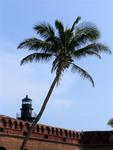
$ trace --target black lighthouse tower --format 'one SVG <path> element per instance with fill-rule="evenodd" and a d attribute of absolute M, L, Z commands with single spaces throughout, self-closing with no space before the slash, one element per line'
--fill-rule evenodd
<path fill-rule="evenodd" d="M 32 101 L 28 96 L 27 94 L 26 96 L 23 100 L 22 98 L 22 108 L 20 109 L 21 111 L 21 116 L 19 117 L 16 118 L 18 119 L 26 121 L 31 122 L 36 118 L 32 116 L 32 112 L 33 110 L 32 105 Z"/>

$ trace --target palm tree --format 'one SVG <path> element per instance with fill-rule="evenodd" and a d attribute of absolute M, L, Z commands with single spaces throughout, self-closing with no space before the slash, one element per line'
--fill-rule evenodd
<path fill-rule="evenodd" d="M 75 64 L 76 61 L 83 57 L 89 56 L 92 55 L 96 56 L 101 59 L 100 53 L 102 52 L 111 53 L 110 49 L 106 46 L 103 44 L 97 42 L 100 36 L 100 34 L 96 26 L 90 23 L 80 23 L 80 17 L 77 17 L 73 24 L 70 28 L 66 27 L 66 29 L 63 25 L 61 21 L 57 20 L 55 22 L 55 26 L 56 30 L 48 23 L 43 23 L 36 25 L 35 25 L 34 29 L 39 36 L 42 38 L 39 39 L 34 37 L 25 40 L 19 44 L 18 48 L 28 48 L 26 49 L 34 53 L 32 53 L 21 60 L 21 65 L 25 64 L 26 63 L 36 61 L 36 62 L 43 61 L 47 62 L 51 60 L 53 60 L 51 71 L 51 73 L 55 72 L 55 77 L 50 87 L 50 88 L 39 113 L 36 118 L 33 122 L 28 132 L 28 135 L 25 137 L 20 149 L 20 150 L 24 150 L 23 149 L 25 145 L 32 133 L 32 131 L 35 126 L 40 119 L 44 111 L 48 101 L 52 93 L 55 86 L 59 84 L 61 77 L 65 71 L 70 67 L 72 72 L 77 72 L 84 78 L 88 79 L 92 84 L 94 87 L 94 83 L 93 79 L 86 70 Z"/>

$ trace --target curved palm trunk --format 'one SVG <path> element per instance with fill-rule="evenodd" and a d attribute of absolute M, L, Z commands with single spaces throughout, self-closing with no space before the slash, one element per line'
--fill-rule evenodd
<path fill-rule="evenodd" d="M 31 126 L 26 137 L 25 137 L 19 150 L 24 150 L 24 148 L 32 133 L 32 131 L 33 129 L 40 119 L 46 107 L 47 103 L 48 102 L 54 88 L 57 82 L 58 77 L 56 76 L 52 83 L 50 88 L 45 99 L 43 104 L 37 116 L 34 121 L 33 121 Z"/>

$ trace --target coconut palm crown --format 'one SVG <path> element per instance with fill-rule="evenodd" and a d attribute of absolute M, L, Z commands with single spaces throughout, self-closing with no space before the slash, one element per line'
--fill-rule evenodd
<path fill-rule="evenodd" d="M 93 55 L 99 57 L 97 58 L 101 58 L 100 53 L 102 52 L 111 53 L 111 52 L 108 47 L 103 44 L 97 42 L 98 38 L 99 40 L 100 35 L 99 31 L 96 26 L 90 23 L 79 23 L 81 17 L 77 17 L 71 28 L 65 27 L 67 28 L 64 27 L 61 21 L 57 20 L 55 22 L 55 26 L 56 30 L 48 23 L 43 23 L 36 25 L 35 25 L 34 29 L 37 33 L 37 34 L 41 36 L 41 39 L 35 38 L 35 37 L 24 40 L 23 42 L 19 44 L 18 48 L 26 48 L 31 51 L 35 52 L 22 59 L 21 64 L 34 61 L 43 61 L 48 62 L 49 60 L 53 60 L 53 64 L 52 67 L 51 72 L 56 72 L 56 76 L 58 76 L 57 82 L 58 82 L 61 76 L 64 71 L 71 67 L 72 72 L 78 72 L 82 75 L 81 76 L 91 81 L 91 82 L 94 87 L 94 82 L 92 78 L 88 73 L 88 72 L 83 69 L 74 63 L 76 61 L 82 57 L 88 56 L 89 55 Z"/>
<path fill-rule="evenodd" d="M 36 62 L 43 61 L 47 62 L 51 60 L 53 61 L 52 64 L 51 73 L 55 72 L 55 77 L 51 85 L 43 104 L 36 118 L 33 122 L 29 130 L 28 134 L 25 138 L 21 146 L 20 150 L 23 150 L 27 141 L 32 133 L 32 131 L 35 126 L 41 117 L 46 107 L 48 101 L 51 95 L 56 84 L 58 84 L 65 70 L 66 70 L 71 67 L 72 72 L 78 72 L 84 78 L 88 79 L 92 84 L 94 87 L 94 83 L 93 79 L 86 70 L 83 69 L 75 63 L 78 60 L 83 57 L 93 55 L 99 58 L 101 58 L 100 53 L 103 52 L 107 53 L 111 53 L 110 49 L 105 45 L 98 42 L 96 41 L 99 39 L 100 35 L 99 31 L 96 26 L 90 23 L 80 23 L 80 17 L 77 17 L 77 18 L 71 27 L 64 27 L 63 23 L 61 21 L 57 20 L 55 22 L 55 28 L 53 27 L 48 23 L 42 23 L 34 26 L 34 29 L 36 32 L 40 37 L 41 38 L 34 38 L 36 37 L 30 38 L 25 40 L 19 44 L 18 48 L 28 48 L 26 49 L 32 52 L 32 53 L 21 60 L 21 64 L 36 61 Z"/>

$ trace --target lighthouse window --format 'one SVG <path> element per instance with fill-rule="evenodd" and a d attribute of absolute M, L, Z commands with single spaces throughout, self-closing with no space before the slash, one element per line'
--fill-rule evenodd
<path fill-rule="evenodd" d="M 23 102 L 23 104 L 31 104 L 31 102 Z"/>

